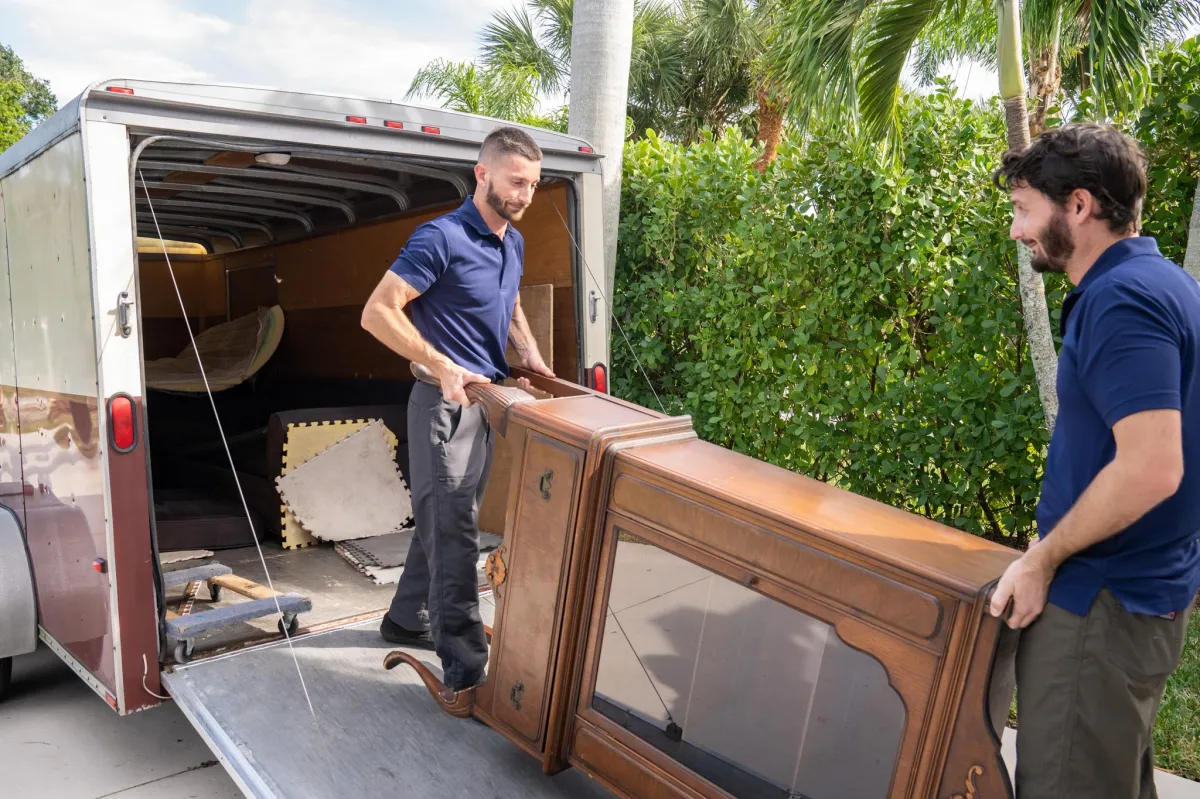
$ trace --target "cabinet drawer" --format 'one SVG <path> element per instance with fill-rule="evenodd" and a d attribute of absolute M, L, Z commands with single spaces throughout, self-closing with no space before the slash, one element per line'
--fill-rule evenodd
<path fill-rule="evenodd" d="M 487 678 L 493 687 L 491 714 L 531 743 L 538 744 L 544 736 L 557 635 L 563 616 L 561 588 L 566 582 L 564 573 L 570 536 L 575 520 L 583 452 L 533 433 L 529 434 L 520 473 L 520 485 L 514 525 L 508 540 L 507 581 L 501 588 L 503 634 L 497 640 L 500 650 L 495 659 L 496 673 Z"/>

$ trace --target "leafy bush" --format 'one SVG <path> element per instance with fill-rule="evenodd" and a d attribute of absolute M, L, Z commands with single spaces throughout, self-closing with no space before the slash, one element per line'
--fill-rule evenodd
<path fill-rule="evenodd" d="M 989 181 L 1005 142 L 1000 108 L 977 109 L 942 86 L 934 95 L 906 100 L 903 123 L 909 134 L 896 162 L 851 149 L 834 131 L 816 132 L 803 149 L 786 141 L 776 162 L 762 176 L 752 169 L 756 152 L 738 133 L 684 148 L 652 136 L 627 148 L 615 309 L 631 348 L 618 331 L 613 344 L 613 389 L 619 395 L 653 407 L 658 395 L 668 412 L 691 414 L 699 435 L 708 440 L 1001 542 L 1021 546 L 1032 532 L 1047 435 L 1024 338 L 1007 199 Z M 1048 299 L 1056 317 L 1062 290 L 1059 278 L 1049 278 Z"/>
<path fill-rule="evenodd" d="M 1150 161 L 1148 173 L 1149 184 L 1143 232 L 1156 238 L 1164 255 L 1182 265 L 1186 249 L 1189 225 L 1200 168 L 1200 38 L 1194 38 L 1176 46 L 1169 46 L 1159 53 L 1153 65 L 1155 87 L 1147 104 L 1142 110 L 1131 131 L 1142 145 Z"/>

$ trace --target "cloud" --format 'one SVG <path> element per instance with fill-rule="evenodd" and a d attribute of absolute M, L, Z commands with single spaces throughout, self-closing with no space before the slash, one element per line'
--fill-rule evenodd
<path fill-rule="evenodd" d="M 415 72 L 434 58 L 469 59 L 478 54 L 478 32 L 494 10 L 512 5 L 516 0 L 444 0 L 435 4 L 394 3 L 389 0 L 247 0 L 243 2 L 159 0 L 0 0 L 0 17 L 6 21 L 5 43 L 13 46 L 33 73 L 48 80 L 62 104 L 77 96 L 90 82 L 111 78 L 143 78 L 173 81 L 229 83 L 313 92 L 402 100 Z"/>

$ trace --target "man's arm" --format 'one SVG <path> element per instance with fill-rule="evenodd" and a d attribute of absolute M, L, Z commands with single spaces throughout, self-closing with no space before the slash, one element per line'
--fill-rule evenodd
<path fill-rule="evenodd" d="M 536 373 L 549 377 L 555 377 L 553 372 L 544 361 L 524 314 L 518 293 L 509 332 L 509 337 L 520 360 L 519 365 Z"/>
<path fill-rule="evenodd" d="M 411 361 L 427 367 L 441 380 L 444 396 L 465 406 L 471 405 L 463 389 L 470 382 L 490 382 L 487 378 L 470 372 L 460 367 L 427 342 L 404 312 L 403 308 L 420 294 L 401 277 L 389 271 L 379 283 L 365 305 L 361 320 L 362 327 L 390 349 Z"/>
<path fill-rule="evenodd" d="M 1007 569 L 996 588 L 991 605 L 993 615 L 1000 616 L 1010 597 L 1014 604 L 1009 626 L 1019 629 L 1033 622 L 1045 607 L 1049 585 L 1057 568 L 1069 557 L 1124 530 L 1161 503 L 1175 494 L 1181 483 L 1184 469 L 1180 411 L 1176 410 L 1148 410 L 1122 418 L 1112 428 L 1116 446 L 1115 458 L 1099 472 L 1074 506 L 1053 530 Z"/>

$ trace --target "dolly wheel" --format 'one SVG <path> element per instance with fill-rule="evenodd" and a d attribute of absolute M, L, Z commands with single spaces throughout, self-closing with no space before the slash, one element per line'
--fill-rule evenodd
<path fill-rule="evenodd" d="M 218 584 L 210 580 L 208 583 L 209 592 L 211 601 L 215 603 L 219 601 L 222 591 L 221 586 Z"/>
<path fill-rule="evenodd" d="M 174 652 L 175 662 L 182 664 L 189 662 L 194 652 L 194 641 L 190 639 L 179 640 L 175 645 Z"/>
<path fill-rule="evenodd" d="M 281 635 L 285 635 L 288 637 L 292 637 L 296 635 L 299 629 L 299 617 L 295 614 L 285 614 L 278 622 L 277 626 Z"/>
<path fill-rule="evenodd" d="M 12 668 L 12 657 L 0 658 L 0 700 L 3 699 L 10 685 Z"/>

